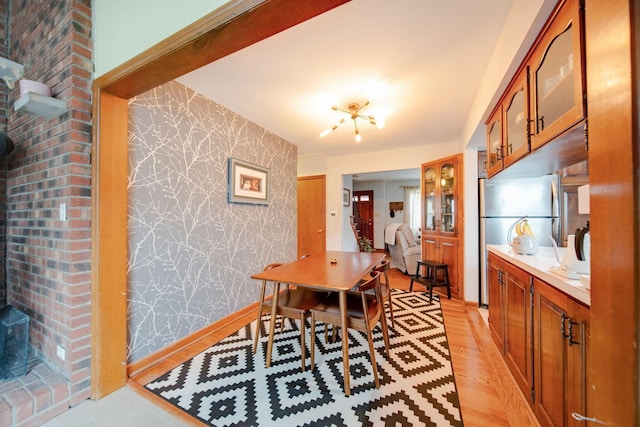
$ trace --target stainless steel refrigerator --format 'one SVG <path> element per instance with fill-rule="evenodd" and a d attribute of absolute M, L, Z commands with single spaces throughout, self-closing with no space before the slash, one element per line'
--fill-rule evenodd
<path fill-rule="evenodd" d="M 552 246 L 549 235 L 554 236 L 555 240 L 559 241 L 561 222 L 559 215 L 560 210 L 559 201 L 559 178 L 557 174 L 533 178 L 479 180 L 479 200 L 480 226 L 479 241 L 480 265 L 479 304 L 484 307 L 491 303 L 488 300 L 487 277 L 487 244 L 507 244 L 507 233 L 512 224 L 522 217 L 526 216 L 538 242 L 539 246 Z"/>

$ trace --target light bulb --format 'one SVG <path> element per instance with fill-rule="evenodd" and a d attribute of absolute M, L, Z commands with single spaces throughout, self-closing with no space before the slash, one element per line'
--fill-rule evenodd
<path fill-rule="evenodd" d="M 378 129 L 383 129 L 385 127 L 385 123 L 384 119 L 380 118 L 381 119 L 376 120 L 376 125 Z"/>
<path fill-rule="evenodd" d="M 323 137 L 329 134 L 332 130 L 333 129 L 329 128 L 325 130 L 320 134 L 320 137 Z"/>
<path fill-rule="evenodd" d="M 359 143 L 362 139 L 360 134 L 358 130 L 356 128 L 355 137 L 355 141 Z"/>

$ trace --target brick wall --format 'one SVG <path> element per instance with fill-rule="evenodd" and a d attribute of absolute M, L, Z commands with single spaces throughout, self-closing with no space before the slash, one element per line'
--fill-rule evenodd
<path fill-rule="evenodd" d="M 48 119 L 13 111 L 13 102 L 20 96 L 17 88 L 9 91 L 8 132 L 17 146 L 8 159 L 6 185 L 7 209 L 6 239 L 7 301 L 31 317 L 30 335 L 32 347 L 51 364 L 55 365 L 69 379 L 72 405 L 88 397 L 90 382 L 90 264 L 91 106 L 91 83 L 93 78 L 90 0 L 12 0 L 10 4 L 9 35 L 9 58 L 25 66 L 25 78 L 48 84 L 52 88 L 53 96 L 66 102 L 66 111 L 59 117 Z M 66 204 L 67 220 L 60 220 L 60 206 Z M 56 356 L 57 346 L 65 349 L 65 361 Z"/>
<path fill-rule="evenodd" d="M 6 158 L 0 157 L 0 308 L 7 304 L 6 295 L 6 196 L 6 180 L 7 162 Z M 9 16 L 8 9 L 9 0 L 0 0 L 0 57 L 5 58 L 9 58 L 8 43 L 8 20 Z M 6 84 L 0 82 L 0 131 L 6 131 L 7 117 L 7 102 L 8 88 Z"/>

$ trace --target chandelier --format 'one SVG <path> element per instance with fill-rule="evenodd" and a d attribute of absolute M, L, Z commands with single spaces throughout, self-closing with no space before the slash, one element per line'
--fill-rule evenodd
<path fill-rule="evenodd" d="M 369 105 L 369 101 L 367 101 L 363 104 L 353 103 L 348 104 L 347 110 L 342 109 L 335 106 L 330 107 L 334 110 L 343 112 L 349 115 L 349 117 L 353 120 L 355 128 L 355 141 L 360 143 L 362 139 L 358 128 L 357 119 L 359 118 L 367 121 L 371 124 L 376 126 L 380 129 L 384 128 L 384 121 L 380 119 L 376 120 L 374 116 L 360 114 L 360 111 L 364 108 Z M 331 127 L 323 131 L 319 137 L 323 137 L 335 130 L 347 120 L 343 117 L 335 124 Z"/>

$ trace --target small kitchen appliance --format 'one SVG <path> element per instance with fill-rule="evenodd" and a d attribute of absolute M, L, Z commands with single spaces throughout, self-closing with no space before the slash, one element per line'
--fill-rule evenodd
<path fill-rule="evenodd" d="M 553 244 L 554 252 L 557 262 L 561 265 L 558 267 L 553 267 L 552 272 L 561 275 L 570 279 L 579 279 L 581 275 L 590 275 L 590 260 L 588 254 L 586 260 L 580 260 L 577 254 L 576 247 L 575 234 L 567 235 L 567 247 L 561 261 L 557 249 L 557 244 L 553 238 L 549 236 Z M 590 244 L 588 235 L 587 233 L 586 242 L 583 236 L 583 245 L 588 253 Z"/>
<path fill-rule="evenodd" d="M 516 254 L 531 255 L 536 254 L 539 250 L 539 246 L 534 234 L 529 225 L 526 217 L 522 217 L 512 224 L 507 233 L 507 241 Z M 512 236 L 515 230 L 516 235 Z"/>

